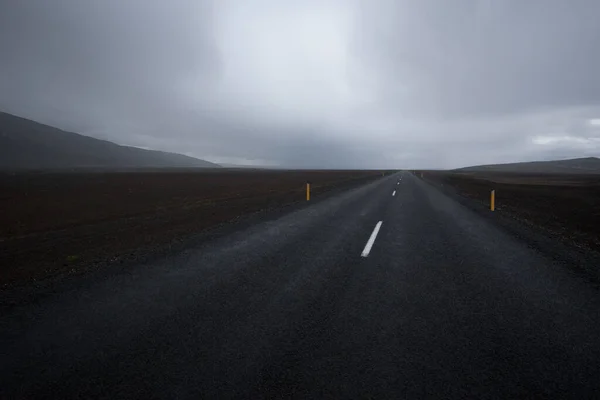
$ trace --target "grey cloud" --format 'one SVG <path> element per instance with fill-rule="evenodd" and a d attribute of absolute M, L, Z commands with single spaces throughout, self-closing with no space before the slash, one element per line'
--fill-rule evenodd
<path fill-rule="evenodd" d="M 594 0 L 352 0 L 282 2 L 278 0 L 228 1 L 204 0 L 108 0 L 91 2 L 74 0 L 0 2 L 0 109 L 70 130 L 131 145 L 184 153 L 211 160 L 228 159 L 293 167 L 338 168 L 442 168 L 489 162 L 513 161 L 598 154 L 600 129 L 586 123 L 590 118 L 600 118 L 600 58 L 595 47 L 600 38 L 600 3 Z"/>
<path fill-rule="evenodd" d="M 64 123 L 72 123 L 78 120 L 104 120 L 110 118 L 140 118 L 164 109 L 170 102 L 177 101 L 177 90 L 190 81 L 199 80 L 208 83 L 218 70 L 218 53 L 211 37 L 210 4 L 204 0 L 169 2 L 132 0 L 128 1 L 112 0 L 97 2 L 84 2 L 76 0 L 60 0 L 52 1 L 35 0 L 23 2 L 4 2 L 0 14 L 0 47 L 2 54 L 0 65 L 1 105 L 8 109 L 19 107 L 36 114 L 46 111 L 44 117 L 60 119 L 56 115 L 65 114 Z"/>
<path fill-rule="evenodd" d="M 600 2 L 593 0 L 507 0 L 503 1 L 483 0 L 430 0 L 416 1 L 404 0 L 379 2 L 380 7 L 371 7 L 366 3 L 364 12 L 357 21 L 358 28 L 355 44 L 367 65 L 381 71 L 380 88 L 386 89 L 384 99 L 430 116 L 454 117 L 481 116 L 537 110 L 566 106 L 598 104 L 600 100 L 600 81 L 596 78 L 600 65 L 600 55 L 597 51 L 597 44 L 600 40 L 600 25 L 597 18 L 600 13 Z"/>

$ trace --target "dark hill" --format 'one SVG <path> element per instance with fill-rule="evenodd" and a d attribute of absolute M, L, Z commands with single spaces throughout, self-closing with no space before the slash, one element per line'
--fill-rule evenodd
<path fill-rule="evenodd" d="M 150 168 L 215 168 L 221 166 L 209 162 L 179 154 L 165 152 L 140 149 L 128 146 L 123 146 L 110 142 L 62 130 L 9 114 L 0 112 L 0 169 L 5 170 L 36 169 L 67 169 L 88 168 L 105 169 Z"/>
<path fill-rule="evenodd" d="M 485 165 L 462 168 L 455 170 L 462 172 L 502 172 L 525 173 L 540 173 L 557 174 L 561 173 L 570 174 L 600 174 L 600 159 L 595 157 L 590 157 L 586 158 L 582 158 L 563 160 L 530 162 L 503 164 Z"/>

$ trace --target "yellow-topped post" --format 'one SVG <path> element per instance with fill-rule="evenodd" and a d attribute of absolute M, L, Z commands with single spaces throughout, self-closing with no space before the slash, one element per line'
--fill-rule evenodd
<path fill-rule="evenodd" d="M 495 211 L 495 190 L 493 190 L 491 191 L 490 200 L 490 209 L 491 211 Z"/>

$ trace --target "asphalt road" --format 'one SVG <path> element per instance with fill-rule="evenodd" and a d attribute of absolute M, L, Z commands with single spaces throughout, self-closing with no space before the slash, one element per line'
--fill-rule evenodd
<path fill-rule="evenodd" d="M 407 173 L 387 177 L 285 215 L 210 241 L 174 257 L 93 280 L 83 280 L 80 286 L 60 292 L 42 302 L 16 308 L 0 319 L 0 397 L 7 398 L 474 398 L 591 398 L 600 396 L 600 296 L 597 289 L 584 278 L 533 249 L 414 176 Z"/>

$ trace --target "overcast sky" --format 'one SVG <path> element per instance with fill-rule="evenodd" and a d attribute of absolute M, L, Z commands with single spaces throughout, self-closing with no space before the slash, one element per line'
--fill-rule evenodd
<path fill-rule="evenodd" d="M 69 130 L 127 145 L 184 153 L 215 162 L 293 167 L 386 168 L 445 168 L 487 163 L 600 155 L 600 1 L 594 0 L 93 0 L 6 0 L 0 2 L 0 109 Z"/>

